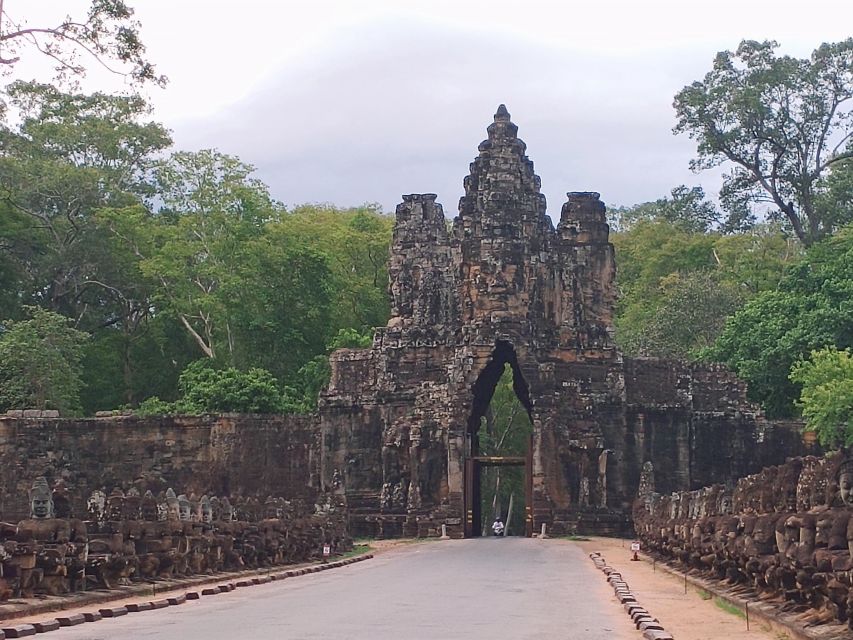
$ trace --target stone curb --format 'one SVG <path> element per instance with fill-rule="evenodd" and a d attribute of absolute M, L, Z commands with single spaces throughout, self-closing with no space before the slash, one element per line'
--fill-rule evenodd
<path fill-rule="evenodd" d="M 199 591 L 190 591 L 180 595 L 157 600 L 130 603 L 124 606 L 102 608 L 96 611 L 68 616 L 60 616 L 52 620 L 31 624 L 25 624 L 0 628 L 0 639 L 25 637 L 87 622 L 95 622 L 105 618 L 113 618 L 133 613 L 149 611 L 182 604 L 189 600 L 197 600 L 203 597 L 232 591 L 237 588 L 267 584 L 271 582 L 345 566 L 373 558 L 373 554 L 369 553 L 353 557 L 300 569 L 288 570 L 275 574 L 267 574 L 236 582 L 228 583 Z"/>
<path fill-rule="evenodd" d="M 654 558 L 644 553 L 639 553 L 640 557 L 645 561 L 649 562 L 656 561 L 656 567 L 670 574 L 688 582 L 692 587 L 706 591 L 733 606 L 743 610 L 748 602 L 750 619 L 754 618 L 768 625 L 773 629 L 789 634 L 795 640 L 826 640 L 834 638 L 849 638 L 848 630 L 845 625 L 838 624 L 830 626 L 826 624 L 811 628 L 807 628 L 795 620 L 787 620 L 783 617 L 784 613 L 779 611 L 774 607 L 757 600 L 748 599 L 728 593 L 710 580 L 693 576 L 667 564 L 659 558 Z"/>
<path fill-rule="evenodd" d="M 595 552 L 588 554 L 595 566 L 605 574 L 608 583 L 613 587 L 615 595 L 638 630 L 642 632 L 645 640 L 673 640 L 673 636 L 665 630 L 658 620 L 651 615 L 648 610 L 638 604 L 636 598 L 623 578 L 621 574 L 612 567 L 608 565 L 600 553 Z"/>

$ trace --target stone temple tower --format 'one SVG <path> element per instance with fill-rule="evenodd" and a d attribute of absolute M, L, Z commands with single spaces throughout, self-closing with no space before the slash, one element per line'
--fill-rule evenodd
<path fill-rule="evenodd" d="M 501 104 L 464 182 L 465 193 L 451 229 L 434 194 L 408 194 L 397 208 L 389 268 L 392 316 L 386 327 L 376 330 L 372 349 L 338 351 L 332 356 L 332 381 L 321 397 L 322 481 L 347 495 L 355 532 L 376 535 L 429 535 L 445 524 L 452 535 L 471 534 L 478 528 L 471 520 L 478 507 L 471 489 L 479 426 L 504 367 L 511 365 L 516 393 L 529 414 L 535 430 L 528 454 L 528 531 L 546 522 L 553 530 L 570 530 L 588 505 L 595 505 L 603 529 L 621 527 L 632 496 L 627 493 L 620 468 L 624 447 L 624 387 L 621 358 L 612 341 L 615 265 L 603 206 L 596 192 L 569 193 L 556 230 L 547 214 L 538 176 L 506 108 Z M 602 455 L 609 468 L 601 471 Z"/>

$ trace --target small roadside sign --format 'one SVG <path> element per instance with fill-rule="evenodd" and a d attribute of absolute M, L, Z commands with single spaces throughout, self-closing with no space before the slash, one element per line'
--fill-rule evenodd
<path fill-rule="evenodd" d="M 633 541 L 631 544 L 631 550 L 633 554 L 632 561 L 639 561 L 638 553 L 641 546 L 639 541 Z"/>
<path fill-rule="evenodd" d="M 331 552 L 330 545 L 326 543 L 323 547 L 323 556 L 325 557 L 329 557 Z"/>

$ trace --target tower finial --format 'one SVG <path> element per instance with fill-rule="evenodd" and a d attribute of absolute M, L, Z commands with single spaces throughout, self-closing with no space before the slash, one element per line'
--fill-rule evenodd
<path fill-rule="evenodd" d="M 510 115 L 505 105 L 504 104 L 500 104 L 494 117 L 494 121 L 510 121 Z"/>

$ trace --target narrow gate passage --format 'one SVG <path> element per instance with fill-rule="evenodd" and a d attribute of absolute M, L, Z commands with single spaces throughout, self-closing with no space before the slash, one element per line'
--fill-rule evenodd
<path fill-rule="evenodd" d="M 622 639 L 641 638 L 582 549 L 567 542 L 517 538 L 485 538 L 404 545 L 366 562 L 340 569 L 209 597 L 185 605 L 59 630 L 50 635 L 57 640 L 135 640 L 147 638 L 194 640 L 268 639 L 389 640 L 481 639 L 504 638 L 515 640 L 551 638 Z"/>

